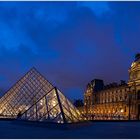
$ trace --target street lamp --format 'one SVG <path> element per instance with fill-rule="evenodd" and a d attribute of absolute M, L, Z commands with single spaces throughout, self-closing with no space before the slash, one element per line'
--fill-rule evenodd
<path fill-rule="evenodd" d="M 128 103 L 129 105 L 129 118 L 127 119 L 131 120 L 131 96 L 132 98 L 130 90 L 131 87 L 129 87 L 129 99 Z"/>

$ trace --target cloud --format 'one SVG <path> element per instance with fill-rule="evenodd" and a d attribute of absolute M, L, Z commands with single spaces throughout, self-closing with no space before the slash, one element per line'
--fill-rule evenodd
<path fill-rule="evenodd" d="M 108 13 L 112 12 L 111 11 L 110 6 L 109 8 L 108 2 L 93 2 L 90 1 L 86 2 L 78 2 L 79 7 L 87 7 L 91 9 L 97 16 L 101 16 L 105 13 L 107 12 Z"/>
<path fill-rule="evenodd" d="M 72 98 L 82 97 L 86 85 L 91 79 L 98 78 L 104 79 L 106 83 L 113 81 L 118 81 L 123 78 L 127 80 L 128 76 L 127 71 L 133 59 L 133 55 L 139 50 L 139 36 L 140 32 L 139 3 L 133 3 L 132 7 L 126 2 L 122 3 L 116 2 L 0 2 L 0 10 L 1 8 L 0 17 L 0 65 L 1 63 L 0 75 L 7 77 L 4 86 L 0 80 L 1 86 L 9 87 L 11 85 L 23 74 L 33 66 L 37 67 L 41 73 L 45 75 L 48 80 L 65 92 L 65 94 Z M 8 70 L 12 67 L 12 69 Z"/>

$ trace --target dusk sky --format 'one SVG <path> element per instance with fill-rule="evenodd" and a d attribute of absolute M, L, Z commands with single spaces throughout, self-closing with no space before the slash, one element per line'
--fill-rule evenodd
<path fill-rule="evenodd" d="M 140 52 L 140 2 L 0 2 L 0 84 L 1 94 L 8 89 L 33 66 L 37 68 L 49 81 L 60 89 L 69 99 L 83 98 L 84 91 L 88 82 L 95 78 L 104 79 L 105 83 L 114 82 L 118 82 L 121 80 L 128 80 L 128 69 L 134 59 L 136 53 Z"/>

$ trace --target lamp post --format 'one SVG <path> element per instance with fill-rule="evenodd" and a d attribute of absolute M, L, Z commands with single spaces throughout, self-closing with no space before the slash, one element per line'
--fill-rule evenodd
<path fill-rule="evenodd" d="M 131 87 L 129 87 L 129 120 L 131 120 L 131 112 L 135 111 L 133 110 L 133 107 L 134 107 L 134 100 L 136 100 L 136 95 L 137 95 L 137 89 L 136 89 L 136 84 L 134 80 L 132 86 L 133 87 L 132 90 L 130 90 Z M 132 111 L 131 111 L 131 106 L 132 106 Z M 131 93 L 131 92 L 133 92 Z M 134 88 L 134 89 L 133 89 Z M 133 94 L 132 94 L 133 93 Z"/>
<path fill-rule="evenodd" d="M 129 87 L 129 102 L 128 100 L 129 108 L 129 118 L 127 119 L 131 120 L 131 95 L 130 88 L 132 87 Z"/>
<path fill-rule="evenodd" d="M 137 99 L 137 91 L 136 82 L 135 81 L 133 82 L 134 86 L 134 101 L 138 100 Z M 135 107 L 135 106 L 134 105 L 134 107 Z M 136 113 L 136 112 L 135 111 L 135 113 Z M 138 120 L 138 117 L 137 118 Z"/>

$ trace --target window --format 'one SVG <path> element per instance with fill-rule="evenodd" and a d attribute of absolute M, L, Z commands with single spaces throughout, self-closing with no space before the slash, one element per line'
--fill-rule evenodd
<path fill-rule="evenodd" d="M 137 99 L 140 99 L 140 90 L 138 90 L 137 95 Z"/>

